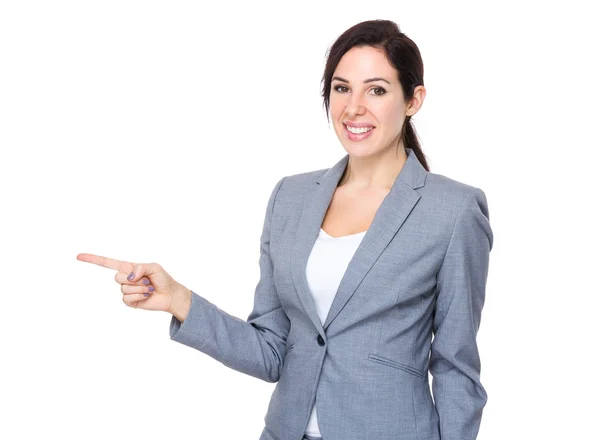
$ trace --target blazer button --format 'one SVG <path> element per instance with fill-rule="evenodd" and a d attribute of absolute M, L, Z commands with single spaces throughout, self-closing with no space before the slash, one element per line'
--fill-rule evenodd
<path fill-rule="evenodd" d="M 325 343 L 321 335 L 319 334 L 317 338 L 317 341 L 320 346 L 326 345 L 325 344 Z"/>

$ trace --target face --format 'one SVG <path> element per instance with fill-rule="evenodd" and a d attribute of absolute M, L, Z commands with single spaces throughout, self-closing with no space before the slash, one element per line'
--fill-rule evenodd
<path fill-rule="evenodd" d="M 341 59 L 333 75 L 330 96 L 330 110 L 335 132 L 349 155 L 356 157 L 363 157 L 390 154 L 395 154 L 408 108 L 404 101 L 404 96 L 397 72 L 387 59 L 382 51 L 371 47 L 352 47 Z"/>

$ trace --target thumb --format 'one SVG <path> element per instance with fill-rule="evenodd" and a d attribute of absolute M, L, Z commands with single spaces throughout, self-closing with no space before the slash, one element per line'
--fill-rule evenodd
<path fill-rule="evenodd" d="M 147 269 L 146 265 L 142 264 L 134 264 L 131 273 L 127 276 L 128 281 L 134 282 L 138 280 L 144 275 L 146 274 L 147 270 Z"/>
<path fill-rule="evenodd" d="M 131 273 L 127 276 L 128 281 L 134 282 L 140 279 L 145 276 L 152 281 L 153 277 L 160 273 L 161 267 L 155 263 L 137 264 L 132 263 L 133 267 Z"/>

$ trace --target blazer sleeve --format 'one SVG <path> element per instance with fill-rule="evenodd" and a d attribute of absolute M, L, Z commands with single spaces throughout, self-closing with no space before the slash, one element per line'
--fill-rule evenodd
<path fill-rule="evenodd" d="M 285 178 L 284 176 L 276 185 L 272 192 L 268 202 L 260 243 L 260 278 L 254 292 L 254 307 L 246 321 L 226 313 L 204 298 L 193 291 L 190 310 L 183 324 L 173 315 L 170 324 L 170 339 L 203 352 L 230 368 L 268 382 L 278 382 L 283 363 L 283 358 L 290 326 L 290 322 L 279 300 L 273 277 L 273 265 L 270 252 L 271 222 L 278 192 Z"/>
<path fill-rule="evenodd" d="M 436 300 L 433 324 L 434 339 L 432 343 L 429 368 L 432 375 L 432 387 L 434 400 L 440 421 L 441 440 L 475 440 L 479 430 L 483 409 L 487 401 L 487 394 L 480 381 L 480 360 L 476 340 L 484 301 L 489 259 L 493 239 L 485 193 L 480 188 L 473 188 L 463 201 L 455 221 L 445 256 L 437 276 Z"/>

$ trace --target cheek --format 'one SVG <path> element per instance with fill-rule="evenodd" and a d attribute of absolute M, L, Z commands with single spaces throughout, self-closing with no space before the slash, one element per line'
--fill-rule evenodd
<path fill-rule="evenodd" d="M 345 105 L 344 104 L 341 100 L 337 99 L 330 99 L 330 112 L 333 119 L 336 120 L 341 116 L 345 109 Z"/>
<path fill-rule="evenodd" d="M 376 111 L 376 116 L 380 123 L 384 125 L 388 130 L 397 131 L 401 129 L 405 116 L 402 108 L 400 108 L 396 105 L 391 105 L 386 103 L 379 106 L 377 108 L 374 112 Z"/>

